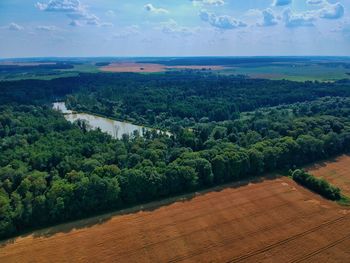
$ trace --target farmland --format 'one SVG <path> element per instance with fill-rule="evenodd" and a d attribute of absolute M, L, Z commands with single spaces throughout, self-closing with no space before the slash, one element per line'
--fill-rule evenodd
<path fill-rule="evenodd" d="M 350 226 L 349 211 L 306 190 L 287 178 L 266 178 L 260 182 L 254 182 L 242 186 L 230 185 L 223 188 L 218 187 L 208 191 L 175 199 L 168 199 L 162 202 L 163 206 L 158 207 L 160 203 L 152 203 L 137 211 L 140 207 L 118 214 L 112 214 L 57 226 L 2 243 L 0 254 L 0 262 L 46 262 L 50 259 L 54 262 L 225 262 L 316 262 L 343 262 L 350 259 L 350 236 L 347 230 Z"/>
<path fill-rule="evenodd" d="M 73 59 L 63 58 L 36 60 L 20 60 L 16 61 L 8 60 L 0 60 L 0 81 L 28 79 L 37 79 L 48 80 L 57 78 L 77 76 L 81 73 L 96 73 L 101 72 L 120 73 L 124 72 L 143 73 L 162 73 L 170 71 L 182 71 L 186 70 L 205 71 L 223 75 L 243 75 L 255 79 L 287 80 L 300 82 L 307 81 L 313 81 L 328 82 L 343 79 L 348 79 L 350 74 L 348 58 L 327 57 L 320 58 L 316 57 L 252 57 L 248 58 L 240 57 L 218 57 L 209 59 L 205 57 L 161 58 L 138 58 L 77 58 Z M 64 62 L 71 67 L 64 69 L 55 68 L 55 65 L 59 65 Z M 7 71 L 4 67 L 10 67 Z"/>
<path fill-rule="evenodd" d="M 319 162 L 311 166 L 308 166 L 306 170 L 315 176 L 324 178 L 325 179 L 332 184 L 338 187 L 342 190 L 345 195 L 350 196 L 350 165 L 349 167 L 350 160 L 350 155 L 343 155 L 331 160 L 324 162 Z"/>
<path fill-rule="evenodd" d="M 184 70 L 188 69 L 197 70 L 222 70 L 225 68 L 224 67 L 216 65 L 215 66 L 199 65 L 190 65 L 172 66 L 168 67 L 164 65 L 160 64 L 143 63 L 129 62 L 120 62 L 118 63 L 113 63 L 109 65 L 101 67 L 100 69 L 101 71 L 110 72 L 123 72 L 146 73 L 157 73 L 172 70 Z"/>

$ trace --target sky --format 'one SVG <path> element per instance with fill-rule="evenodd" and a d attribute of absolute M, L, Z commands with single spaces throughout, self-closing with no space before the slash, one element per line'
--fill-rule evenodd
<path fill-rule="evenodd" d="M 350 0 L 177 0 L 0 0 L 0 58 L 23 57 L 79 57 L 116 56 L 120 57 L 147 56 L 300 56 L 304 55 L 341 56 L 350 56 Z"/>

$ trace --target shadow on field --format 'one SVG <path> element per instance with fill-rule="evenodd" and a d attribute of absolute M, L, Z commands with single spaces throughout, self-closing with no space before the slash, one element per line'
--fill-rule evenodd
<path fill-rule="evenodd" d="M 263 182 L 263 181 L 272 180 L 282 177 L 280 174 L 275 173 L 260 177 L 255 177 L 248 180 L 244 180 L 232 183 L 217 186 L 199 191 L 172 197 L 140 205 L 135 206 L 117 211 L 95 216 L 89 218 L 72 221 L 67 223 L 63 223 L 42 229 L 29 231 L 21 235 L 5 240 L 0 241 L 0 248 L 16 242 L 17 239 L 31 236 L 34 238 L 47 238 L 60 233 L 68 233 L 74 230 L 78 230 L 92 227 L 93 226 L 104 224 L 116 216 L 131 214 L 142 212 L 151 212 L 161 208 L 161 207 L 173 204 L 179 202 L 187 202 L 192 200 L 193 198 L 204 195 L 211 192 L 219 192 L 226 189 L 234 189 L 251 184 L 255 184 Z"/>
<path fill-rule="evenodd" d="M 323 167 L 326 167 L 328 164 L 338 162 L 340 158 L 345 157 L 350 157 L 350 154 L 344 154 L 339 156 L 338 156 L 321 161 L 305 166 L 304 168 L 306 171 L 319 169 Z"/>

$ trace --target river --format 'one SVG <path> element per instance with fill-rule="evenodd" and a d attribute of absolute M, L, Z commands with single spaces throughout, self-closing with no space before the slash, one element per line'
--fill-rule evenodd
<path fill-rule="evenodd" d="M 123 134 L 129 134 L 127 135 L 133 134 L 134 131 L 138 131 L 141 136 L 144 129 L 149 130 L 153 130 L 152 128 L 148 128 L 143 126 L 135 125 L 127 122 L 123 122 L 110 119 L 90 114 L 84 113 L 76 113 L 70 110 L 68 110 L 64 102 L 54 102 L 53 105 L 53 109 L 57 110 L 63 113 L 66 120 L 70 121 L 72 123 L 78 120 L 78 119 L 83 120 L 87 122 L 89 128 L 94 129 L 98 128 L 103 132 L 105 132 L 109 134 L 113 137 L 118 139 L 122 139 Z M 167 132 L 168 136 L 171 134 Z M 160 132 L 159 130 L 156 131 Z"/>

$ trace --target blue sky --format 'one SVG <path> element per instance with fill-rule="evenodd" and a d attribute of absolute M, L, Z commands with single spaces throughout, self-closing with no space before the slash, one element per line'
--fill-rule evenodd
<path fill-rule="evenodd" d="M 350 56 L 350 0 L 179 0 L 39 0 L 0 0 L 0 57 L 78 56 L 226 56 L 301 55 L 343 55 Z"/>

